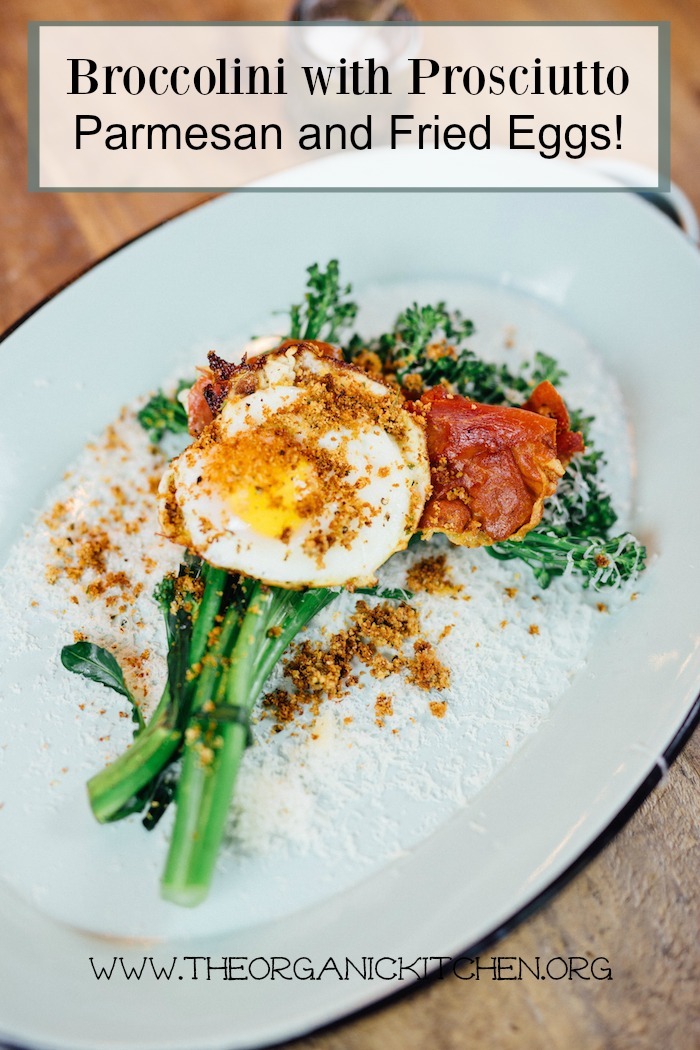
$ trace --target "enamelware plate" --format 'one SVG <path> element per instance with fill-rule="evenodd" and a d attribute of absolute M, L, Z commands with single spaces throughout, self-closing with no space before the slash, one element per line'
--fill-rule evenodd
<path fill-rule="evenodd" d="M 0 549 L 6 552 L 88 437 L 112 419 L 123 403 L 160 384 L 172 370 L 174 348 L 218 345 L 300 294 L 300 276 L 311 261 L 336 257 L 360 291 L 387 283 L 468 280 L 522 293 L 596 347 L 623 392 L 632 427 L 636 479 L 631 525 L 654 553 L 641 598 L 610 619 L 589 658 L 549 717 L 488 786 L 426 839 L 361 882 L 283 917 L 243 927 L 223 909 L 217 929 L 141 940 L 91 934 L 52 918 L 5 883 L 0 885 L 0 1038 L 26 1047 L 97 1050 L 118 1046 L 155 1050 L 258 1047 L 312 1030 L 407 986 L 408 980 L 326 976 L 318 980 L 192 978 L 192 956 L 255 958 L 285 957 L 310 959 L 318 972 L 327 959 L 447 957 L 472 952 L 517 922 L 575 871 L 614 833 L 653 787 L 692 730 L 698 716 L 699 646 L 697 523 L 700 512 L 694 459 L 700 440 L 697 409 L 700 256 L 668 220 L 634 196 L 617 193 L 296 193 L 270 192 L 223 197 L 158 228 L 104 261 L 33 313 L 6 338 L 0 352 L 0 383 L 5 394 L 0 422 Z M 90 961 L 108 966 L 117 955 L 128 967 L 152 956 L 156 967 L 176 962 L 171 979 L 157 979 L 148 964 L 141 979 L 95 979 Z M 1 780 L 0 801 L 12 799 L 13 783 Z M 37 869 L 52 865 L 50 852 L 35 856 Z M 9 681 L 0 669 L 0 697 Z M 76 871 L 85 843 L 76 843 Z M 92 908 L 103 888 L 92 887 Z"/>

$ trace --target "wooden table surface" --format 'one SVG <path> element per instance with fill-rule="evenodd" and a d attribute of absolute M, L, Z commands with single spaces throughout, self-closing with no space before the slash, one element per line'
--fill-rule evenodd
<path fill-rule="evenodd" d="M 496 954 L 524 958 L 581 955 L 606 955 L 612 967 L 613 981 L 463 982 L 454 978 L 438 981 L 373 1011 L 293 1044 L 296 1050 L 455 1050 L 466 1046 L 602 1048 L 700 1048 L 700 737 L 697 733 L 660 784 L 620 833 L 556 898 L 499 943 Z M 26 24 L 28 20 L 244 20 L 285 18 L 288 9 L 283 0 L 160 0 L 2 0 L 0 48 L 0 194 L 0 330 L 112 249 L 158 222 L 207 198 L 205 194 L 29 194 L 26 189 Z M 467 20 L 498 17 L 502 20 L 576 18 L 595 20 L 670 19 L 672 44 L 672 176 L 700 210 L 700 4 L 684 0 L 591 0 L 586 4 L 558 5 L 547 0 L 506 0 L 495 7 L 457 0 L 416 0 L 415 8 L 422 18 Z"/>

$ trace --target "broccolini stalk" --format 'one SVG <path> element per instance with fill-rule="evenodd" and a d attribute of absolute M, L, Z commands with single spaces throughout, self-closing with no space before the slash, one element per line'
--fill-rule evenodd
<path fill-rule="evenodd" d="M 88 793 L 93 814 L 101 822 L 114 821 L 144 809 L 151 801 L 161 773 L 177 754 L 187 724 L 195 690 L 188 680 L 189 668 L 202 660 L 222 601 L 227 573 L 204 564 L 200 572 L 199 559 L 188 559 L 181 569 L 177 580 L 159 588 L 158 597 L 164 612 L 169 643 L 168 666 L 168 680 L 160 701 L 147 726 L 138 734 L 130 748 L 88 782 Z M 203 581 L 201 597 L 197 596 L 197 583 Z M 181 594 L 176 595 L 179 586 Z"/>
<path fill-rule="evenodd" d="M 612 588 L 636 576 L 645 568 L 646 550 L 630 533 L 608 539 L 586 536 L 580 537 L 557 533 L 539 526 L 518 541 L 508 540 L 486 548 L 491 556 L 501 560 L 520 559 L 529 565 L 541 586 L 545 589 L 555 576 L 560 576 L 569 571 L 582 578 L 584 588 L 592 587 L 595 591 L 608 587 Z"/>
<path fill-rule="evenodd" d="M 233 646 L 223 664 L 213 703 L 204 706 L 198 726 L 192 725 L 186 735 L 183 762 L 176 797 L 176 820 L 162 883 L 162 896 L 180 905 L 195 906 L 207 896 L 225 828 L 240 762 L 248 742 L 250 714 L 270 672 L 291 640 L 319 611 L 337 596 L 338 591 L 320 587 L 298 592 L 247 581 L 238 606 L 244 614 Z M 239 616 L 235 603 L 227 614 L 226 624 L 230 615 Z"/>

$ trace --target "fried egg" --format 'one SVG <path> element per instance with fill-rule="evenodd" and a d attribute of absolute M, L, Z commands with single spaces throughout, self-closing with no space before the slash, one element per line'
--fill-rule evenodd
<path fill-rule="evenodd" d="M 168 537 L 202 556 L 208 563 L 284 587 L 373 584 L 377 568 L 407 544 L 417 527 L 430 490 L 430 471 L 423 423 L 406 412 L 397 393 L 361 371 L 315 350 L 313 343 L 290 343 L 251 362 L 243 384 L 232 385 L 215 418 L 191 445 L 169 465 L 159 488 L 160 524 Z"/>

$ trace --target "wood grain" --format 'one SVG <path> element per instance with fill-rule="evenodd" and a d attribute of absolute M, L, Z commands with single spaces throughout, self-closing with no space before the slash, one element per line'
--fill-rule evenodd
<path fill-rule="evenodd" d="M 562 955 L 604 955 L 611 961 L 613 981 L 463 982 L 453 978 L 437 982 L 360 1017 L 294 1043 L 294 1050 L 453 1050 L 467 1046 L 600 1048 L 665 1047 L 682 1050 L 700 1047 L 700 830 L 700 740 L 696 735 L 659 786 L 614 841 L 563 892 L 494 948 L 481 953 L 528 958 Z M 199 0 L 34 0 L 3 0 L 0 45 L 0 191 L 0 330 L 115 247 L 155 224 L 207 198 L 202 194 L 29 194 L 26 189 L 26 24 L 28 20 L 237 20 L 284 17 L 288 6 L 280 0 Z M 596 0 L 564 6 L 545 0 L 506 0 L 495 7 L 456 0 L 424 0 L 414 5 L 422 18 L 464 20 L 497 17 L 503 20 L 577 18 L 596 20 L 669 19 L 672 31 L 672 176 L 700 209 L 700 74 L 696 56 L 700 50 L 700 4 L 670 0 Z"/>

